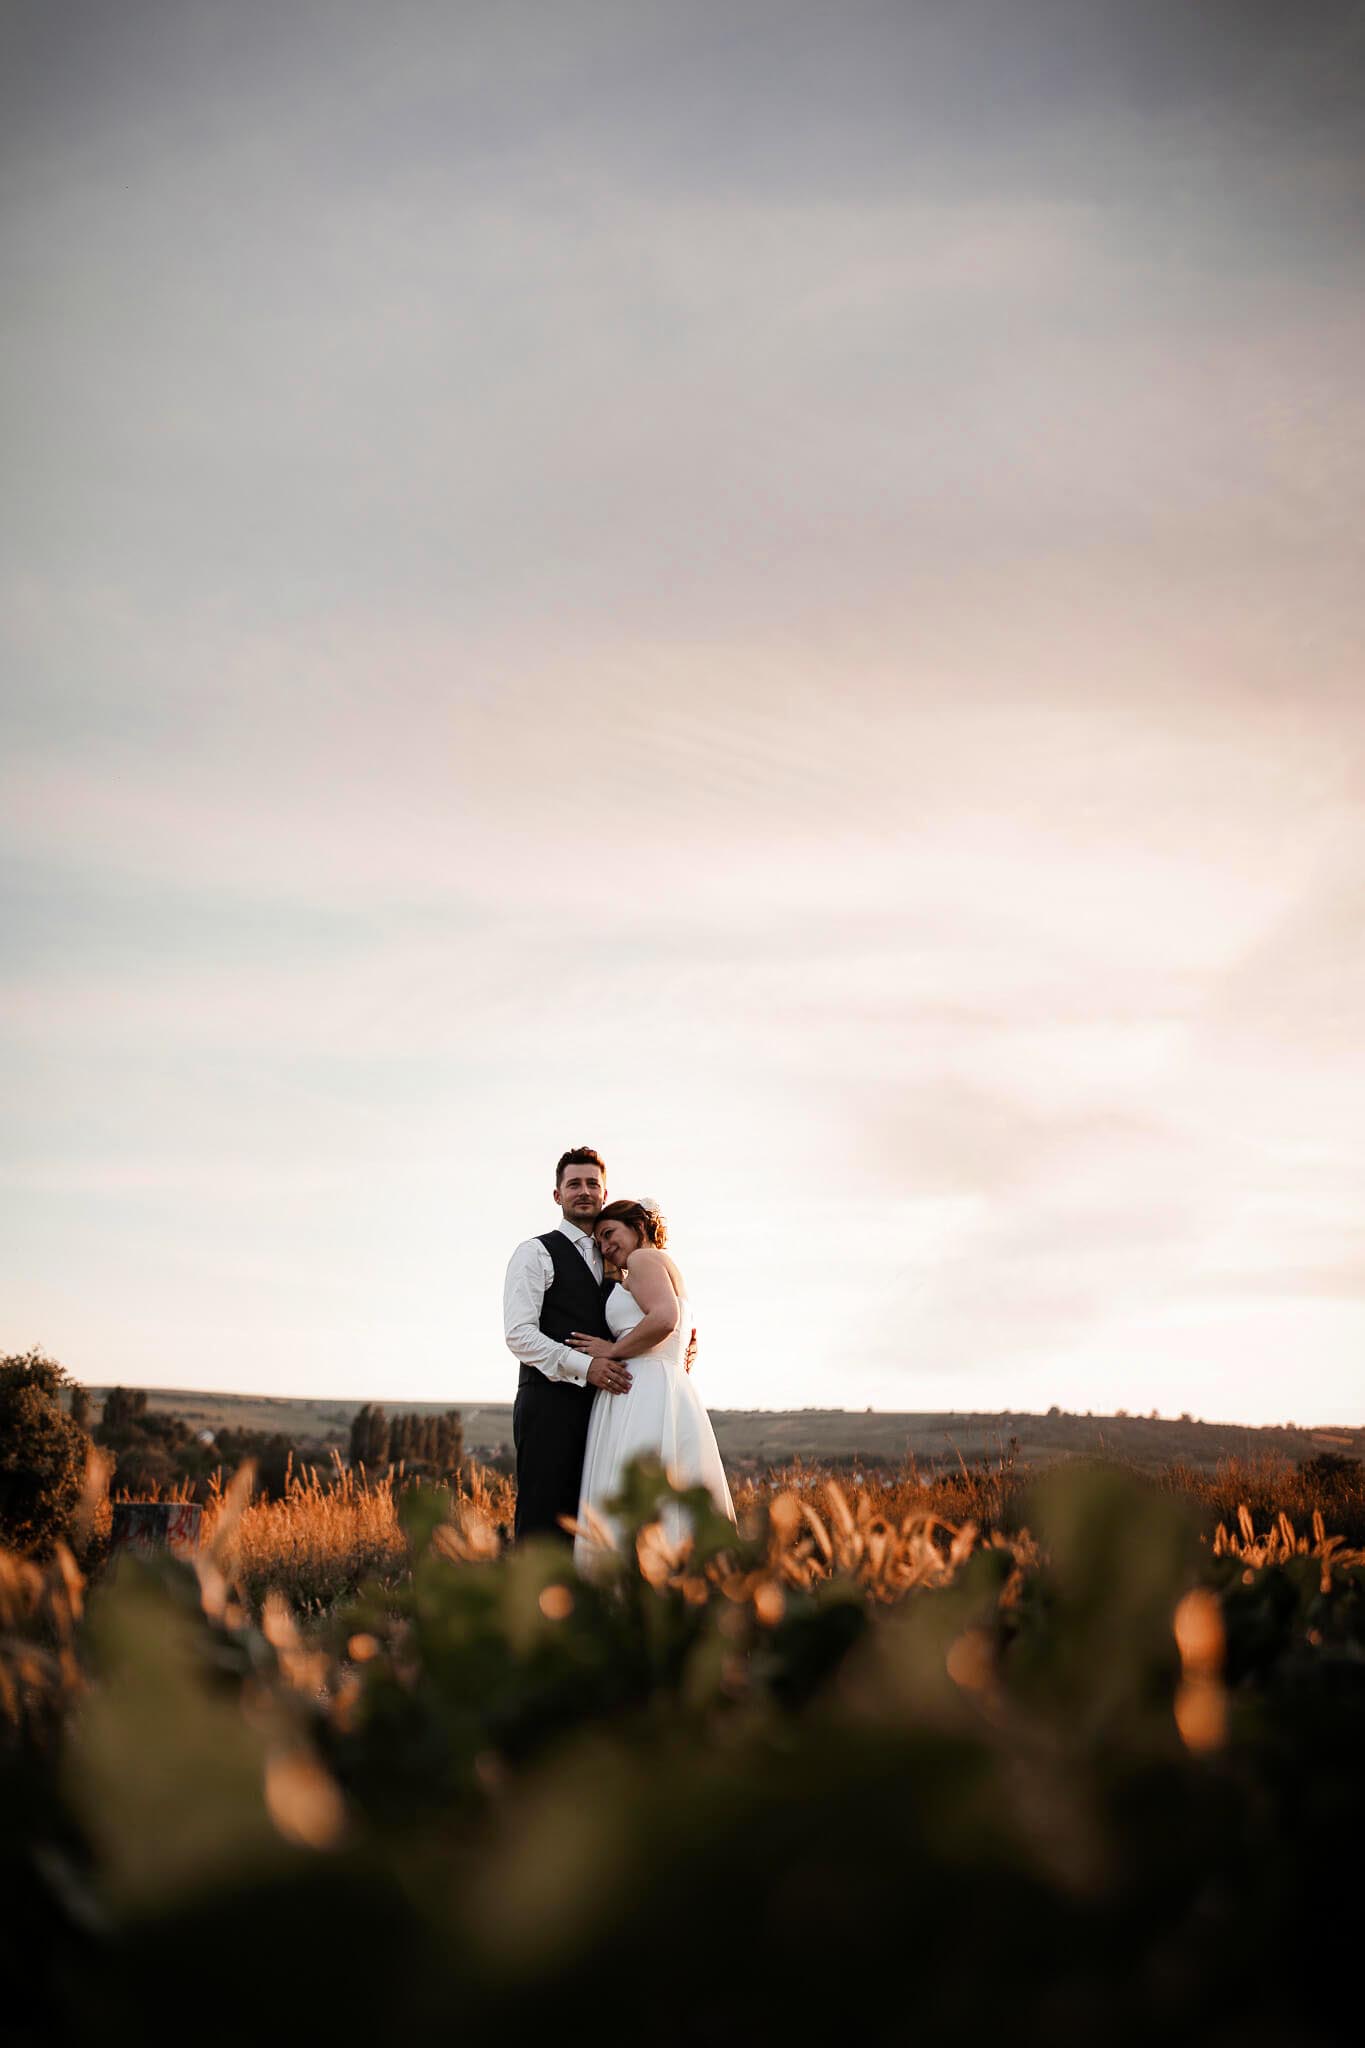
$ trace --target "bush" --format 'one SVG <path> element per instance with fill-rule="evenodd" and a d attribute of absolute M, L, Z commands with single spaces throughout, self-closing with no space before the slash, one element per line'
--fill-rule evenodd
<path fill-rule="evenodd" d="M 1071 1464 L 1044 1476 L 1024 1506 L 1030 1534 L 1006 1542 L 920 1514 L 895 1528 L 827 1480 L 817 1500 L 780 1492 L 739 1536 L 692 1496 L 698 1542 L 674 1552 L 653 1523 L 658 1470 L 637 1465 L 619 1507 L 627 1538 L 615 1569 L 585 1581 L 562 1545 L 540 1540 L 502 1555 L 486 1517 L 436 1488 L 384 1489 L 400 1514 L 408 1568 L 309 1630 L 274 1593 L 254 1623 L 239 1595 L 248 1516 L 281 1520 L 279 1506 L 225 1499 L 198 1577 L 173 1559 L 123 1561 L 79 1620 L 79 1590 L 25 1566 L 14 1601 L 21 1630 L 43 1602 L 99 1676 L 67 1728 L 47 1714 L 16 1787 L 38 1784 L 11 1833 L 14 1907 L 0 1922 L 7 2022 L 18 2048 L 60 2048 L 145 2027 L 151 1984 L 160 2010 L 192 2012 L 196 2048 L 239 2041 L 243 2013 L 268 1998 L 273 2033 L 317 2031 L 319 1957 L 327 1958 L 353 2029 L 438 2037 L 536 2039 L 589 2012 L 599 2043 L 675 2048 L 882 2032 L 1043 2048 L 1200 2040 L 1211 2048 L 1335 2048 L 1356 2036 L 1335 2013 L 1356 1940 L 1351 1890 L 1328 1875 L 1365 1824 L 1358 1732 L 1365 1701 L 1365 1553 L 1241 1517 L 1210 1546 L 1183 1505 L 1131 1476 Z M 235 1996 L 216 1995 L 226 1954 L 244 1959 Z M 78 1676 L 73 1658 L 51 1660 L 55 1689 Z"/>
<path fill-rule="evenodd" d="M 62 1366 L 36 1350 L 0 1359 L 0 1538 L 24 1557 L 38 1559 L 50 1556 L 56 1542 L 68 1534 L 81 1498 L 91 1441 L 83 1427 L 62 1409 L 61 1395 L 75 1383 Z"/>
<path fill-rule="evenodd" d="M 185 1483 L 205 1479 L 210 1468 L 209 1455 L 188 1423 L 177 1415 L 149 1412 L 146 1389 L 110 1388 L 94 1437 L 97 1444 L 113 1453 L 115 1461 L 113 1485 L 117 1492 L 136 1497 L 157 1497 Z"/>
<path fill-rule="evenodd" d="M 1324 1451 L 1299 1461 L 1298 1470 L 1302 1478 L 1311 1483 L 1335 1482 L 1340 1481 L 1359 1483 L 1365 1476 L 1359 1460 L 1331 1451 Z"/>
<path fill-rule="evenodd" d="M 279 1432 L 265 1432 L 246 1429 L 224 1429 L 218 1433 L 212 1452 L 212 1462 L 228 1473 L 234 1473 L 250 1460 L 254 1467 L 254 1491 L 266 1499 L 278 1501 L 285 1498 L 289 1490 L 291 1472 L 302 1467 L 306 1454 L 294 1439 Z"/>

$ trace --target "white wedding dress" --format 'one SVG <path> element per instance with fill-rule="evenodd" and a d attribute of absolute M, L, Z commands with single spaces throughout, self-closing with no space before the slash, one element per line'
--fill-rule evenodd
<path fill-rule="evenodd" d="M 660 1458 L 671 1481 L 680 1488 L 705 1484 L 718 1510 L 734 1522 L 735 1513 L 711 1421 L 684 1360 L 692 1324 L 688 1301 L 682 1298 L 677 1328 L 656 1348 L 623 1361 L 633 1381 L 626 1394 L 597 1393 L 591 1412 L 583 1465 L 574 1564 L 582 1571 L 603 1556 L 603 1546 L 586 1526 L 588 1509 L 619 1540 L 619 1531 L 605 1506 L 621 1489 L 624 1467 L 645 1452 Z M 643 1319 L 644 1312 L 627 1289 L 618 1282 L 607 1299 L 604 1313 L 613 1338 L 620 1338 Z M 663 1515 L 666 1534 L 675 1542 L 683 1532 L 677 1511 Z"/>

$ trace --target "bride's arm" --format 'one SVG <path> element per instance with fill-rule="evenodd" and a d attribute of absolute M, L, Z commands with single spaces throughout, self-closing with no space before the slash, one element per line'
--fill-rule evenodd
<path fill-rule="evenodd" d="M 654 1249 L 642 1247 L 631 1254 L 627 1288 L 644 1313 L 640 1322 L 607 1346 L 601 1340 L 583 1339 L 578 1332 L 568 1340 L 573 1347 L 618 1361 L 623 1361 L 655 1348 L 677 1328 L 679 1317 L 679 1301 L 664 1257 Z"/>
<path fill-rule="evenodd" d="M 655 1348 L 677 1329 L 680 1312 L 679 1300 L 663 1255 L 654 1248 L 640 1247 L 630 1255 L 627 1288 L 644 1313 L 642 1320 L 613 1343 L 611 1356 L 620 1361 Z"/>

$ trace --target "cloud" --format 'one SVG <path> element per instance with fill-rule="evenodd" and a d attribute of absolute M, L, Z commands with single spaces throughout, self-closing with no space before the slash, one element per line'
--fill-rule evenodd
<path fill-rule="evenodd" d="M 488 1394 L 503 1366 L 493 1296 L 506 1241 L 536 1219 L 547 1157 L 582 1135 L 667 1201 L 713 1300 L 711 1360 L 735 1398 L 896 1397 L 934 1373 L 955 1391 L 1168 1370 L 1215 1387 L 1244 1347 L 1263 1359 L 1257 1401 L 1280 1399 L 1256 1308 L 1316 1301 L 1324 1386 L 1345 1384 L 1349 1249 L 1362 1209 L 1347 1069 L 1360 1030 L 1359 755 L 1359 109 L 1347 93 L 1356 10 L 1101 5 L 967 0 L 950 9 L 741 4 L 715 23 L 660 5 L 222 9 L 144 3 L 17 13 L 4 119 L 11 434 L 2 802 L 6 1157 L 32 1303 L 121 1360 L 252 1358 L 359 1386 L 395 1329 L 416 1372 L 446 1389 L 453 1338 Z"/>
<path fill-rule="evenodd" d="M 1326 850 L 1317 874 L 1277 921 L 1228 969 L 1210 1003 L 1209 1027 L 1277 1044 L 1306 1065 L 1317 1059 L 1354 1061 L 1359 1051 L 1361 1018 L 1365 1015 L 1365 886 L 1360 879 L 1365 845 L 1357 817 L 1353 829 L 1342 829 Z"/>
<path fill-rule="evenodd" d="M 1337 1263 L 1226 1270 L 1205 1275 L 1194 1292 L 1240 1302 L 1260 1296 L 1283 1297 L 1292 1300 L 1335 1300 L 1360 1305 L 1365 1302 L 1365 1265 L 1357 1255 Z"/>
<path fill-rule="evenodd" d="M 982 601 L 1029 636 L 1038 599 L 1089 613 L 1146 583 L 1163 639 L 1186 612 L 1233 621 L 1254 597 L 1261 643 L 1289 584 L 1307 576 L 1347 589 L 1342 545 L 1359 317 L 1323 167 L 1344 160 L 1327 66 L 1349 18 L 1320 12 L 1312 62 L 1293 59 L 1272 13 L 1247 24 L 1039 6 L 855 12 L 835 28 L 818 10 L 745 9 L 720 42 L 658 9 L 514 10 L 461 22 L 331 10 L 323 38 L 275 10 L 229 35 L 199 9 L 128 8 L 116 34 L 93 18 L 76 63 L 40 24 L 10 149 L 25 196 L 10 229 L 27 288 L 16 317 L 16 560 L 62 567 L 61 612 L 99 584 L 146 607 L 180 597 L 204 674 L 217 634 L 323 617 L 359 588 L 382 619 L 440 612 L 464 642 L 539 617 L 552 631 L 721 631 L 907 622 L 952 645 Z M 1170 602 L 1194 550 L 1202 572 L 1194 602 Z M 1309 519 L 1314 560 L 1285 563 Z"/>

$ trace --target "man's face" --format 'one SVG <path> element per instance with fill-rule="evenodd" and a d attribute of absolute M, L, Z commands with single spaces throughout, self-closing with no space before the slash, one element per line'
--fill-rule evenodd
<path fill-rule="evenodd" d="M 565 1167 L 563 1177 L 555 1191 L 554 1199 L 560 1205 L 565 1218 L 589 1233 L 606 1200 L 606 1190 L 600 1169 L 593 1165 L 572 1163 Z"/>

